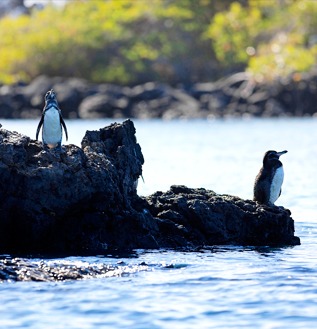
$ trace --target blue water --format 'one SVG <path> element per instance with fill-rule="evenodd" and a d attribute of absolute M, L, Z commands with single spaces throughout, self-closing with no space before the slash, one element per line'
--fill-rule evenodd
<path fill-rule="evenodd" d="M 138 194 L 146 195 L 158 190 L 167 190 L 171 184 L 184 184 L 190 187 L 204 187 L 220 193 L 234 194 L 244 198 L 252 198 L 252 184 L 260 167 L 264 152 L 269 149 L 289 151 L 280 158 L 284 165 L 285 177 L 282 194 L 276 203 L 290 209 L 295 222 L 296 235 L 301 238 L 301 245 L 291 248 L 245 248 L 232 246 L 207 248 L 196 252 L 185 252 L 137 250 L 131 257 L 104 255 L 92 257 L 73 257 L 43 260 L 49 264 L 69 264 L 83 266 L 103 264 L 120 265 L 118 269 L 96 278 L 77 281 L 55 282 L 5 282 L 0 285 L 0 328 L 150 328 L 314 328 L 317 324 L 317 176 L 317 119 L 277 119 L 259 120 L 184 121 L 135 121 L 138 141 L 141 145 L 145 160 L 143 175 L 145 182 L 139 181 Z M 93 121 L 67 121 L 70 143 L 79 144 L 85 131 L 99 128 L 113 122 L 109 120 Z M 1 120 L 3 127 L 25 133 L 34 139 L 37 121 L 11 121 Z M 41 259 L 29 259 L 33 263 L 38 263 Z"/>

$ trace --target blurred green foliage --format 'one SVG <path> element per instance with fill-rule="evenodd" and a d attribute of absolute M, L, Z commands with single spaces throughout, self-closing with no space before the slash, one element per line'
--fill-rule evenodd
<path fill-rule="evenodd" d="M 226 65 L 234 66 L 240 63 L 259 81 L 270 81 L 287 76 L 293 73 L 309 71 L 315 66 L 317 51 L 317 1 L 297 0 L 261 1 L 249 0 L 248 6 L 243 6 L 236 2 L 232 3 L 228 11 L 216 13 L 206 33 L 213 41 L 215 51 L 219 60 Z"/>
<path fill-rule="evenodd" d="M 171 83 L 214 80 L 222 74 L 247 69 L 258 81 L 271 80 L 297 72 L 309 71 L 315 65 L 317 50 L 317 1 L 293 0 L 266 1 L 248 0 L 235 2 L 230 0 L 152 0 L 148 2 L 141 0 L 81 0 L 68 2 L 64 7 L 47 6 L 42 10 L 33 10 L 30 16 L 7 17 L 0 19 L 0 82 L 11 83 L 22 80 L 27 82 L 40 74 L 81 77 L 96 82 L 108 82 L 122 84 L 133 84 L 151 80 L 156 80 Z"/>

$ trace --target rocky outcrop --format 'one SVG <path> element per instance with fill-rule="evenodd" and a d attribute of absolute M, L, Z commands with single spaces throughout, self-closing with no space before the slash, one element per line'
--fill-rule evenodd
<path fill-rule="evenodd" d="M 98 131 L 88 131 L 82 140 L 82 148 L 72 145 L 65 145 L 61 154 L 53 151 L 43 152 L 42 144 L 18 133 L 0 129 L 0 250 L 21 252 L 30 251 L 76 251 L 94 250 L 107 248 L 106 242 L 116 247 L 125 247 L 124 241 L 119 242 L 121 230 L 127 229 L 127 225 L 135 225 L 140 230 L 145 224 L 122 219 L 132 217 L 131 201 L 136 194 L 136 182 L 142 171 L 143 158 L 140 147 L 136 142 L 134 124 L 129 120 L 122 124 L 114 124 Z M 118 240 L 112 243 L 113 238 Z"/>
<path fill-rule="evenodd" d="M 241 245 L 251 245 L 255 246 L 264 245 L 295 245 L 300 244 L 299 238 L 294 235 L 294 222 L 290 215 L 290 211 L 281 207 L 267 207 L 250 200 L 244 200 L 236 196 L 224 195 L 220 195 L 212 191 L 201 188 L 194 189 L 183 186 L 171 186 L 170 190 L 164 193 L 157 192 L 147 197 L 146 200 L 150 213 L 161 220 L 162 230 L 166 231 L 173 242 L 177 241 L 189 241 L 194 245 L 222 245 L 226 244 Z"/>
<path fill-rule="evenodd" d="M 82 118 L 86 119 L 95 118 L 161 118 L 165 119 L 184 118 L 215 118 L 238 117 L 246 116 L 251 117 L 309 116 L 314 116 L 317 112 L 315 106 L 317 99 L 315 88 L 317 81 L 317 74 L 313 72 L 305 74 L 290 76 L 287 80 L 271 82 L 271 84 L 257 83 L 249 74 L 242 72 L 214 82 L 196 83 L 185 88 L 177 88 L 156 82 L 149 82 L 141 85 L 130 87 L 125 87 L 109 84 L 92 84 L 82 79 L 40 76 L 27 85 L 4 85 L 0 87 L 0 116 L 4 118 L 39 118 L 44 105 L 43 97 L 48 89 L 53 88 L 57 94 L 58 101 L 65 118 Z"/>
<path fill-rule="evenodd" d="M 229 244 L 248 245 L 295 245 L 300 243 L 299 238 L 294 236 L 294 222 L 288 210 L 276 207 L 264 207 L 252 201 L 226 195 L 219 195 L 214 192 L 203 189 L 192 189 L 182 186 L 173 186 L 166 193 L 160 192 L 142 198 L 137 195 L 137 180 L 142 174 L 142 165 L 144 161 L 140 145 L 136 142 L 134 122 L 127 120 L 121 124 L 116 123 L 96 131 L 87 131 L 80 147 L 73 145 L 65 145 L 62 152 L 43 150 L 42 144 L 18 133 L 0 129 L 0 253 L 60 253 L 75 254 L 103 252 L 116 249 L 125 250 L 140 248 L 192 248 L 204 245 Z"/>

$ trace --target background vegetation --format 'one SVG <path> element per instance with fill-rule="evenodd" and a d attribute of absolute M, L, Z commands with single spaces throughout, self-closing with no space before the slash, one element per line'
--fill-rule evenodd
<path fill-rule="evenodd" d="M 17 17 L 5 17 L 0 20 L 0 82 L 4 83 L 27 82 L 40 75 L 81 77 L 96 82 L 108 82 L 120 84 L 134 84 L 154 80 L 175 84 L 179 83 L 188 84 L 193 82 L 214 80 L 225 74 L 246 70 L 258 81 L 264 81 L 282 78 L 291 74 L 312 70 L 316 64 L 317 46 L 317 1 L 301 0 L 232 1 L 226 0 L 154 0 L 150 2 L 142 0 L 83 0 L 81 1 L 70 1 L 63 7 L 47 6 L 41 10 L 33 9 L 30 14 Z"/>

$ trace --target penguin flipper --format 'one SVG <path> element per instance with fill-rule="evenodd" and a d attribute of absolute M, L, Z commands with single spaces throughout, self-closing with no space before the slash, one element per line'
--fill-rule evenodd
<path fill-rule="evenodd" d="M 44 119 L 44 114 L 42 114 L 40 121 L 37 128 L 36 135 L 36 140 L 38 140 L 38 136 L 42 125 L 43 125 Z"/>
<path fill-rule="evenodd" d="M 66 137 L 66 142 L 68 139 L 68 134 L 65 122 L 64 121 L 62 116 L 60 114 L 60 121 L 64 129 Z"/>
<path fill-rule="evenodd" d="M 267 182 L 265 178 L 266 176 L 262 174 L 261 176 L 256 178 L 256 180 L 254 188 L 254 196 L 253 200 L 258 202 L 262 204 L 268 204 L 269 202 L 269 193 L 270 187 Z"/>

